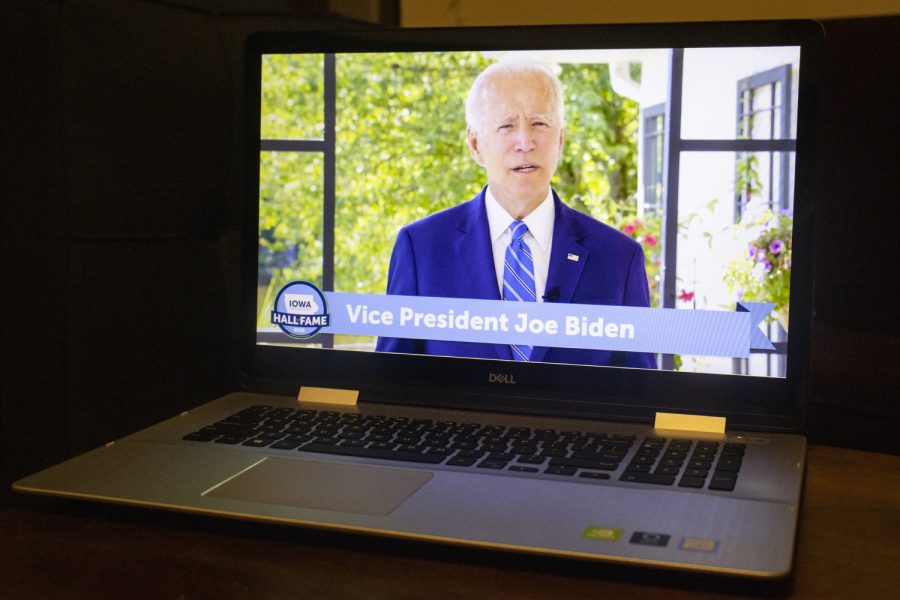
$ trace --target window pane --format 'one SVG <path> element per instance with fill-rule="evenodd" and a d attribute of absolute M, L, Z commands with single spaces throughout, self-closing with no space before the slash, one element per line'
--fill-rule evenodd
<path fill-rule="evenodd" d="M 770 119 L 772 106 L 772 85 L 766 85 L 751 97 L 738 93 L 738 81 L 785 64 L 793 64 L 793 77 L 797 77 L 799 64 L 799 47 L 763 47 L 750 48 L 686 49 L 684 53 L 684 70 L 682 108 L 682 138 L 687 139 L 735 139 L 740 133 L 741 115 L 737 114 L 739 103 L 745 115 L 752 101 L 754 110 L 765 110 L 766 119 Z"/>
<path fill-rule="evenodd" d="M 322 139 L 324 130 L 324 87 L 323 54 L 314 55 L 264 55 L 262 65 L 261 132 L 262 139 Z"/>
<path fill-rule="evenodd" d="M 744 207 L 752 198 L 762 198 L 770 206 L 777 208 L 790 208 L 793 204 L 793 163 L 794 153 L 768 152 L 756 152 L 754 153 L 739 153 L 735 155 L 736 175 L 736 189 L 739 196 L 739 204 Z"/>

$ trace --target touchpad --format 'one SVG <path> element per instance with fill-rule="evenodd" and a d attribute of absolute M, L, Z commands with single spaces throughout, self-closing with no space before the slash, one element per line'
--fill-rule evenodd
<path fill-rule="evenodd" d="M 383 467 L 273 458 L 267 458 L 252 467 L 225 481 L 204 494 L 210 497 L 372 515 L 388 515 L 423 485 L 432 478 L 432 472 Z"/>

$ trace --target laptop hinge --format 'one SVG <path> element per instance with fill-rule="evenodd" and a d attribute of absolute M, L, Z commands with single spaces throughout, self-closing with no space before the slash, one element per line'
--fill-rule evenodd
<path fill-rule="evenodd" d="M 654 429 L 661 429 L 677 431 L 724 434 L 726 427 L 726 419 L 722 417 L 699 415 L 668 413 L 657 412 L 654 425 Z"/>
<path fill-rule="evenodd" d="M 305 386 L 301 386 L 297 398 L 299 402 L 304 403 L 327 404 L 345 406 L 356 406 L 359 394 L 359 390 L 353 390 Z"/>

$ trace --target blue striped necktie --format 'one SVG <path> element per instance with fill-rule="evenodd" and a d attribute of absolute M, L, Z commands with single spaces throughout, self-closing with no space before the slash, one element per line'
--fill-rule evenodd
<path fill-rule="evenodd" d="M 513 221 L 509 227 L 511 234 L 511 241 L 506 251 L 503 278 L 503 300 L 534 302 L 536 297 L 533 260 L 530 249 L 523 240 L 524 235 L 529 231 L 527 225 L 521 221 Z M 532 346 L 511 344 L 513 356 L 516 360 L 529 361 L 532 351 Z"/>

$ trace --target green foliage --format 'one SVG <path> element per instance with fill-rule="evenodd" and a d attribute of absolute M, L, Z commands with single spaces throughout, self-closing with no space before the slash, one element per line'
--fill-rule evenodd
<path fill-rule="evenodd" d="M 323 55 L 280 55 L 264 55 L 262 66 L 263 87 L 261 100 L 263 108 L 261 123 L 261 135 L 263 139 L 316 139 L 322 137 L 324 130 L 324 73 L 322 67 Z"/>
<path fill-rule="evenodd" d="M 639 108 L 635 102 L 615 94 L 610 86 L 608 66 L 604 65 L 566 65 L 562 66 L 560 77 L 565 89 L 567 119 L 565 152 L 558 167 L 554 185 L 573 207 L 596 216 L 603 215 L 607 217 L 621 213 L 629 213 L 626 218 L 636 212 L 635 196 L 637 188 L 637 134 L 639 122 Z"/>
<path fill-rule="evenodd" d="M 390 254 L 398 229 L 408 223 L 471 198 L 485 183 L 485 175 L 466 149 L 464 99 L 474 78 L 491 62 L 477 52 L 338 55 L 337 64 L 335 290 L 376 294 L 385 291 Z M 638 105 L 611 92 L 607 65 L 563 65 L 560 76 L 566 93 L 567 130 L 566 147 L 552 184 L 566 203 L 621 230 L 636 220 Z M 271 268 L 271 281 L 260 280 L 270 296 L 291 279 L 304 279 L 321 284 L 322 157 L 319 153 L 298 154 L 279 152 L 262 156 L 260 231 L 265 232 L 260 267 Z M 262 133 L 268 139 L 320 139 L 323 130 L 322 55 L 267 57 L 262 100 Z M 659 260 L 659 218 L 641 221 L 639 235 L 632 235 L 643 243 L 650 268 Z"/>
<path fill-rule="evenodd" d="M 484 184 L 480 168 L 469 156 L 465 141 L 464 100 L 472 81 L 489 63 L 476 53 L 448 53 L 439 55 L 419 53 L 415 54 L 342 55 L 337 62 L 337 195 L 335 288 L 343 291 L 376 293 L 385 291 L 390 253 L 398 230 L 404 225 L 442 209 L 456 205 L 472 197 Z"/>
<path fill-rule="evenodd" d="M 746 254 L 733 260 L 728 266 L 725 278 L 730 290 L 740 299 L 759 302 L 775 302 L 775 312 L 786 312 L 789 308 L 792 246 L 792 226 L 793 220 L 789 213 L 775 213 L 760 201 L 752 201 L 739 224 L 733 227 L 743 232 L 748 240 Z"/>

